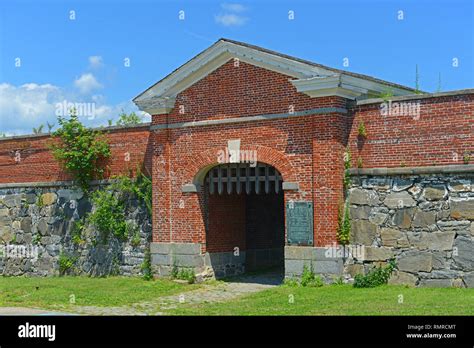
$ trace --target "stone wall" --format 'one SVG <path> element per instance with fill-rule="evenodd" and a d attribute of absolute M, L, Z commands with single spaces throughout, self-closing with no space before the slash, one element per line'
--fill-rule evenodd
<path fill-rule="evenodd" d="M 343 274 L 344 258 L 343 258 L 339 249 L 334 243 L 333 245 L 325 247 L 290 246 L 285 246 L 285 256 L 285 277 L 290 279 L 301 277 L 305 266 L 316 274 L 322 277 L 323 280 L 328 283 L 332 282 Z"/>
<path fill-rule="evenodd" d="M 97 233 L 91 226 L 85 229 L 82 239 L 73 239 L 74 224 L 93 209 L 90 201 L 81 190 L 73 188 L 68 182 L 59 183 L 37 184 L 36 186 L 22 185 L 16 187 L 0 186 L 0 275 L 21 275 L 36 276 L 59 275 L 59 255 L 65 255 L 75 262 L 69 273 L 99 276 L 106 275 L 137 275 L 141 273 L 141 266 L 148 243 L 151 238 L 151 223 L 147 209 L 134 199 L 127 202 L 126 217 L 134 233 L 125 242 L 111 236 L 106 243 L 97 242 Z"/>
<path fill-rule="evenodd" d="M 352 186 L 349 191 L 350 216 L 352 221 L 351 244 L 363 246 L 358 256 L 347 259 L 344 271 L 351 277 L 358 273 L 365 273 L 376 265 L 382 265 L 392 258 L 396 260 L 399 271 L 391 278 L 390 283 L 400 283 L 421 286 L 466 287 L 474 287 L 474 173 L 467 173 L 399 175 L 361 175 L 352 177 Z"/>

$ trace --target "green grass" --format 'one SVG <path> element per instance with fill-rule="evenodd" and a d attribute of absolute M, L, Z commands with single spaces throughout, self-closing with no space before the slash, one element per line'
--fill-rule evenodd
<path fill-rule="evenodd" d="M 438 288 L 411 288 L 400 286 L 383 286 L 375 288 L 356 289 L 349 285 L 327 285 L 319 288 L 281 286 L 222 303 L 180 304 L 175 308 L 165 310 L 165 314 L 174 315 L 474 315 L 474 289 Z M 199 284 L 188 285 L 167 280 L 146 281 L 140 278 L 124 277 L 92 278 L 76 277 L 29 278 L 23 277 L 0 277 L 0 306 L 16 306 L 66 311 L 74 307 L 69 301 L 71 295 L 75 295 L 75 306 L 123 306 L 145 301 L 152 301 L 161 296 L 172 295 L 199 288 Z M 206 286 L 213 286 L 222 282 L 208 282 Z M 403 303 L 399 303 L 400 295 L 403 295 Z"/>
<path fill-rule="evenodd" d="M 474 315 L 474 289 L 438 288 L 409 288 L 401 286 L 384 286 L 367 289 L 358 289 L 348 285 L 334 285 L 317 288 L 312 288 L 281 286 L 224 303 L 204 304 L 190 306 L 182 305 L 168 313 L 175 315 Z M 403 303 L 398 303 L 399 295 L 403 295 Z M 294 302 L 290 303 L 292 297 Z"/>
<path fill-rule="evenodd" d="M 142 301 L 152 300 L 158 297 L 170 295 L 189 290 L 196 289 L 200 285 L 179 284 L 169 280 L 157 280 L 147 281 L 137 277 L 118 277 L 96 278 L 76 276 L 72 277 L 49 277 L 45 278 L 33 277 L 0 277 L 0 306 L 15 306 L 52 309 L 66 309 L 71 307 L 70 300 L 72 294 L 75 298 L 75 306 L 117 306 L 128 305 Z"/>

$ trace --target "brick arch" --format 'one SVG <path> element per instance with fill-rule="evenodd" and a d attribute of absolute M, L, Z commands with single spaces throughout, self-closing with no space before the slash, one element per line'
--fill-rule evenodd
<path fill-rule="evenodd" d="M 272 166 L 278 170 L 282 176 L 283 181 L 292 182 L 296 181 L 296 176 L 293 168 L 290 162 L 283 152 L 282 153 L 272 148 L 259 145 L 254 145 L 250 146 L 242 146 L 240 150 L 256 151 L 257 155 L 257 162 L 264 163 Z M 193 158 L 193 161 L 190 167 L 190 172 L 193 173 L 193 184 L 202 185 L 206 174 L 213 167 L 220 164 L 217 159 L 219 151 L 225 151 L 225 147 L 213 147 Z"/>

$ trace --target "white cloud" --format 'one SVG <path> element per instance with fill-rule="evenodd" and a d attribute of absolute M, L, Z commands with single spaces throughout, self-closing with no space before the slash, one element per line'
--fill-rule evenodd
<path fill-rule="evenodd" d="M 79 78 L 74 81 L 74 85 L 79 89 L 81 93 L 86 94 L 87 94 L 94 90 L 99 89 L 103 87 L 96 79 L 93 74 L 89 73 L 84 73 L 86 74 L 82 74 Z"/>
<path fill-rule="evenodd" d="M 243 25 L 247 22 L 248 18 L 234 14 L 219 14 L 221 15 L 216 15 L 215 18 L 216 23 L 226 26 L 239 26 Z"/>
<path fill-rule="evenodd" d="M 226 12 L 215 16 L 216 23 L 229 27 L 232 26 L 239 26 L 243 25 L 247 22 L 248 18 L 241 15 L 240 14 L 248 9 L 241 4 L 237 3 L 221 3 L 221 8 Z"/>
<path fill-rule="evenodd" d="M 246 11 L 247 8 L 241 4 L 235 3 L 225 3 L 221 4 L 222 9 L 223 9 L 226 11 L 240 13 Z"/>
<path fill-rule="evenodd" d="M 89 59 L 89 64 L 90 68 L 95 68 L 93 69 L 99 68 L 103 66 L 103 58 L 100 56 L 91 56 L 87 59 Z"/>
<path fill-rule="evenodd" d="M 57 111 L 63 105 L 79 103 L 86 103 L 87 106 L 93 106 L 94 111 L 93 115 L 78 115 L 83 123 L 89 126 L 94 126 L 107 125 L 107 120 L 112 119 L 116 121 L 122 109 L 126 112 L 134 111 L 138 114 L 142 114 L 131 101 L 128 101 L 113 105 L 107 103 L 106 99 L 103 95 L 97 94 L 86 98 L 84 95 L 69 91 L 50 84 L 41 84 L 30 83 L 19 86 L 15 86 L 7 83 L 2 83 L 0 86 L 0 134 L 15 135 L 28 134 L 32 133 L 32 128 L 44 124 L 44 131 L 47 131 L 46 123 L 57 124 Z M 151 117 L 147 116 L 144 121 L 149 121 Z"/>

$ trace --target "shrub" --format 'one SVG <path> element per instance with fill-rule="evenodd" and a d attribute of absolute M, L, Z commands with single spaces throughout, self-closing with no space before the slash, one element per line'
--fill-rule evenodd
<path fill-rule="evenodd" d="M 127 223 L 125 214 L 127 201 L 131 199 L 136 198 L 140 201 L 145 204 L 150 215 L 151 215 L 151 198 L 152 200 L 151 180 L 139 171 L 135 179 L 125 176 L 119 176 L 115 177 L 113 182 L 106 187 L 102 189 L 95 191 L 91 194 L 91 200 L 95 208 L 88 216 L 87 222 L 95 226 L 102 236 L 103 242 L 107 241 L 109 235 L 112 234 L 124 241 L 128 236 L 132 236 L 131 244 L 135 246 L 140 244 L 140 239 L 138 227 L 131 223 Z"/>
<path fill-rule="evenodd" d="M 92 193 L 91 199 L 95 208 L 88 216 L 88 222 L 95 226 L 102 237 L 102 241 L 106 242 L 111 233 L 121 240 L 125 240 L 127 236 L 127 224 L 125 220 L 125 204 L 123 200 L 119 198 L 120 194 L 105 188 L 107 189 L 98 190 Z"/>
<path fill-rule="evenodd" d="M 100 131 L 91 129 L 84 126 L 79 120 L 73 109 L 69 119 L 58 117 L 60 128 L 53 132 L 52 136 L 54 141 L 50 144 L 54 158 L 61 163 L 66 170 L 73 175 L 82 189 L 87 192 L 89 188 L 89 184 L 91 180 L 103 174 L 103 169 L 99 166 L 99 162 L 111 156 L 111 152 L 108 143 Z"/>
<path fill-rule="evenodd" d="M 120 192 L 124 195 L 133 196 L 137 198 L 144 203 L 148 210 L 151 216 L 152 210 L 152 183 L 150 178 L 143 174 L 139 167 L 137 167 L 136 174 L 134 179 L 128 176 L 123 175 L 115 177 L 115 182 L 112 183 L 108 189 L 113 190 Z"/>
<path fill-rule="evenodd" d="M 142 117 L 133 112 L 129 114 L 125 113 L 123 109 L 119 116 L 119 118 L 117 122 L 117 125 L 122 126 L 130 126 L 134 125 L 139 124 L 142 122 Z"/>
<path fill-rule="evenodd" d="M 387 266 L 383 267 L 378 267 L 369 271 L 368 275 L 363 275 L 359 274 L 355 276 L 353 286 L 356 288 L 367 288 L 376 287 L 387 283 L 391 275 L 396 267 L 395 260 L 390 260 Z"/>

